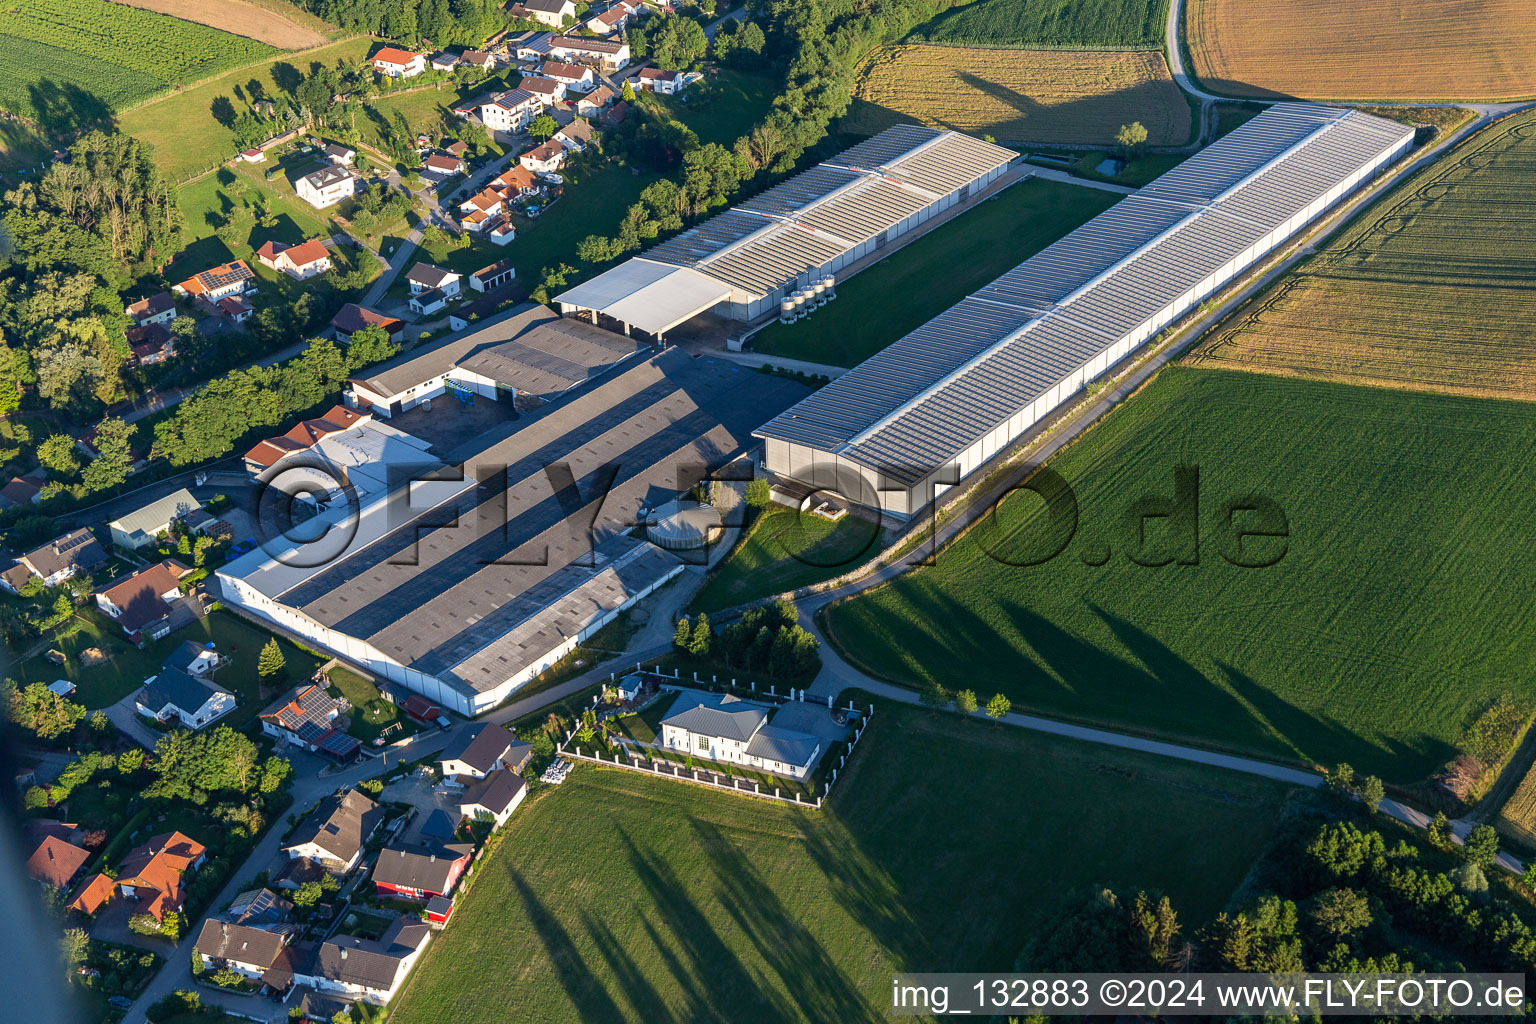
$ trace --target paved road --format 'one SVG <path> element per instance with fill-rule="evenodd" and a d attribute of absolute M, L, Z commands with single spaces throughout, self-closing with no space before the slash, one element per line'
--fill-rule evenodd
<path fill-rule="evenodd" d="M 1137 188 L 1077 176 L 1063 170 L 1029 165 L 1029 176 L 1127 195 L 1136 193 Z"/>

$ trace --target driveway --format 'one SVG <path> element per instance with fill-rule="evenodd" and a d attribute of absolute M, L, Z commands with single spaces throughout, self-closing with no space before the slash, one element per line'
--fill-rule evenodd
<path fill-rule="evenodd" d="M 147 749 L 153 750 L 161 734 L 148 726 L 137 713 L 134 706 L 137 691 L 104 709 L 108 717 L 117 728 L 131 739 Z"/>

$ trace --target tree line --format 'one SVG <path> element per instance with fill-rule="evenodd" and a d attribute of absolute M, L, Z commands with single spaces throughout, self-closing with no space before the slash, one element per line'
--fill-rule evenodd
<path fill-rule="evenodd" d="M 794 605 L 781 599 L 771 604 L 750 609 L 735 622 L 718 631 L 714 629 L 707 614 L 701 613 L 693 619 L 685 615 L 677 621 L 673 645 L 680 653 L 715 662 L 727 668 L 763 672 L 774 677 L 791 678 L 813 674 L 820 666 L 819 641 L 798 624 Z"/>

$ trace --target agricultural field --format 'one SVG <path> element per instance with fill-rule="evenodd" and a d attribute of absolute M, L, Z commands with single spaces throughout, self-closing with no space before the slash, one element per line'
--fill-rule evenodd
<path fill-rule="evenodd" d="M 364 59 L 372 45 L 368 38 L 354 38 L 304 53 L 288 55 L 263 65 L 238 69 L 122 113 L 117 120 L 120 130 L 153 145 L 163 173 L 178 183 L 209 170 L 236 155 L 238 148 L 234 135 L 214 115 L 216 101 L 229 101 L 237 111 L 245 106 L 235 97 L 236 86 L 250 96 L 250 82 L 257 82 L 267 94 L 281 91 L 273 79 L 273 68 L 292 68 L 306 72 L 312 62 L 354 64 Z"/>
<path fill-rule="evenodd" d="M 838 286 L 838 298 L 803 321 L 788 325 L 773 323 L 752 338 L 754 351 L 840 366 L 854 366 L 916 328 L 1119 200 L 1113 192 L 1035 178 L 1016 184 L 909 243 Z M 943 274 L 934 274 L 933 267 L 945 267 Z"/>
<path fill-rule="evenodd" d="M 1034 565 L 1065 541 L 1042 520 L 1043 501 L 1025 490 L 1006 498 L 993 518 L 938 555 L 934 565 L 830 608 L 824 618 L 832 640 L 847 657 L 878 675 L 914 687 L 930 682 L 1008 693 L 1016 707 L 1268 757 L 1331 764 L 1342 760 L 1395 784 L 1424 779 L 1452 757 L 1464 732 L 1496 695 L 1536 696 L 1536 639 L 1510 626 L 1536 613 L 1536 553 L 1527 542 L 1536 495 L 1511 465 L 1523 465 L 1536 438 L 1536 405 L 1174 366 L 1065 451 L 1051 466 L 1076 490 L 1077 535 L 1058 557 Z M 1151 501 L 1172 502 L 1177 466 L 1198 466 L 1199 540 L 1165 520 L 1146 520 L 1144 541 L 1131 514 Z M 1271 511 L 1222 511 L 1250 494 L 1269 499 L 1286 519 Z M 1175 554 L 1194 563 L 1146 567 Z M 1283 527 L 1285 538 L 1251 535 Z M 1245 569 L 1232 561 L 1275 564 Z"/>
<path fill-rule="evenodd" d="M 1528 849 L 1536 850 L 1536 766 L 1532 766 L 1521 780 L 1517 789 L 1500 809 L 1493 823 L 1501 833 L 1519 842 Z"/>
<path fill-rule="evenodd" d="M 1536 203 L 1529 186 L 1536 173 L 1536 113 L 1524 113 L 1479 133 L 1376 204 L 1310 261 L 1244 306 L 1191 355 L 1200 364 L 1374 385 L 1506 398 L 1536 399 L 1536 352 L 1530 344 L 1533 307 L 1529 286 L 1536 273 Z"/>
<path fill-rule="evenodd" d="M 313 16 L 287 4 L 270 2 L 266 4 L 249 3 L 244 0 L 115 0 L 134 7 L 213 27 L 285 50 L 310 48 L 324 44 L 328 38 L 326 24 Z"/>
<path fill-rule="evenodd" d="M 79 128 L 176 85 L 191 83 L 229 68 L 251 64 L 275 53 L 274 48 L 252 39 L 107 0 L 15 0 L 0 23 L 0 45 L 8 58 L 0 68 L 0 107 L 59 130 Z"/>
<path fill-rule="evenodd" d="M 1269 836 L 1286 791 L 1263 780 L 895 706 L 879 709 L 831 800 L 821 811 L 800 811 L 612 769 L 578 766 L 568 781 L 531 799 L 509 822 L 504 841 L 479 867 L 473 885 L 391 1009 L 395 1024 L 499 1024 L 510 1021 L 628 1021 L 875 1022 L 888 1020 L 890 973 L 896 970 L 1010 970 L 1023 942 L 1068 891 L 1097 883 L 1161 889 L 1176 903 L 1190 932 L 1221 908 Z M 914 764 L 912 751 L 944 751 Z M 1069 807 L 1072 828 L 1057 827 Z"/>
<path fill-rule="evenodd" d="M 891 125 L 912 120 L 974 134 L 989 134 L 1001 142 L 1110 144 L 1122 125 L 1138 120 L 1147 128 L 1149 145 L 1180 145 L 1188 141 L 1193 127 L 1190 109 L 1159 52 L 1038 51 L 918 45 L 894 45 L 875 48 L 860 65 L 854 102 L 842 129 L 869 136 Z"/>
<path fill-rule="evenodd" d="M 1212 91 L 1242 97 L 1359 100 L 1489 100 L 1536 95 L 1536 25 L 1528 0 L 1481 0 L 1432 4 L 1387 0 L 1188 0 L 1184 35 L 1195 75 Z"/>
<path fill-rule="evenodd" d="M 1157 49 L 1162 45 L 1169 0 L 1075 0 L 1067 4 L 1057 0 L 976 0 L 945 11 L 909 34 L 906 41 L 956 46 L 987 46 L 1053 49 Z"/>

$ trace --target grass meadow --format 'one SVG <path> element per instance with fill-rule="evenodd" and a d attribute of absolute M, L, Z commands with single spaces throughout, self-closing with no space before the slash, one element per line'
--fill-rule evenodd
<path fill-rule="evenodd" d="M 754 513 L 752 521 L 727 558 L 714 569 L 692 603 L 692 611 L 713 612 L 835 577 L 877 554 L 884 546 L 882 529 L 877 524 L 849 514 L 836 523 L 809 513 L 775 504 Z"/>
<path fill-rule="evenodd" d="M 1168 0 L 1074 0 L 1070 4 L 1057 0 L 975 0 L 947 10 L 910 33 L 907 40 L 955 46 L 982 46 L 1044 48 L 1156 49 L 1162 45 Z"/>
<path fill-rule="evenodd" d="M 0 24 L 0 41 L 7 58 L 0 66 L 0 106 L 59 130 L 78 127 L 177 85 L 189 83 L 230 68 L 251 64 L 278 52 L 266 44 L 213 28 L 107 0 L 14 0 Z"/>
<path fill-rule="evenodd" d="M 1359 100 L 1488 100 L 1536 95 L 1536 23 L 1528 0 L 1478 0 L 1474 3 L 1423 4 L 1407 0 L 1287 0 L 1188 0 L 1184 32 L 1193 71 L 1212 91 L 1242 97 Z"/>
<path fill-rule="evenodd" d="M 894 342 L 1110 206 L 1121 197 L 1112 192 L 1035 178 L 1015 184 L 913 241 L 837 286 L 838 298 L 804 320 L 789 325 L 773 323 L 752 338 L 755 351 L 838 366 L 854 366 Z"/>
<path fill-rule="evenodd" d="M 844 655 L 880 676 L 917 687 L 930 681 L 1010 695 L 1015 707 L 1274 758 L 1331 763 L 1342 760 L 1397 784 L 1418 781 L 1444 764 L 1464 730 L 1498 693 L 1536 696 L 1536 641 L 1520 625 L 1536 612 L 1536 553 L 1527 542 L 1536 496 L 1518 471 L 1536 437 L 1536 406 L 1184 367 L 1171 368 L 1050 464 L 1076 490 L 1077 535 L 1058 557 L 1033 566 L 1059 545 L 1065 529 L 1042 520 L 1043 499 L 1022 490 L 928 566 L 827 610 L 826 625 Z M 1143 539 L 1126 517 L 1157 495 L 1172 503 L 1177 466 L 1199 467 L 1198 564 L 1137 565 L 1191 555 L 1187 529 L 1148 519 Z M 1254 494 L 1278 504 L 1288 537 L 1236 539 L 1224 509 Z M 1271 529 L 1270 513 L 1239 511 L 1229 520 L 1240 530 Z M 1279 561 L 1265 568 L 1242 568 L 1226 560 L 1244 562 Z"/>
<path fill-rule="evenodd" d="M 1024 940 L 1065 893 L 1080 887 L 1108 884 L 1162 889 L 1175 901 L 1190 929 L 1219 910 L 1267 839 L 1285 790 L 1272 782 L 903 707 L 881 707 L 824 810 L 800 811 L 613 769 L 579 765 L 565 784 L 535 796 L 510 820 L 498 851 L 480 863 L 471 889 L 391 1010 L 395 1024 L 513 1024 L 552 1021 L 878 1022 L 888 1020 L 890 973 L 899 970 L 1009 970 Z"/>
<path fill-rule="evenodd" d="M 1047 50 L 1041 51 L 922 45 L 892 45 L 874 49 L 860 64 L 855 99 L 843 128 L 847 131 L 871 135 L 895 123 L 914 121 L 979 135 L 988 133 L 1001 142 L 1110 144 L 1121 126 L 1138 120 L 1148 129 L 1150 145 L 1180 145 L 1188 141 L 1193 126 L 1189 106 L 1171 77 L 1160 51 L 1099 52 Z"/>
<path fill-rule="evenodd" d="M 1202 344 L 1192 358 L 1201 364 L 1382 386 L 1434 390 L 1466 395 L 1536 399 L 1536 352 L 1530 344 L 1534 310 L 1529 286 L 1536 275 L 1536 200 L 1529 185 L 1536 174 L 1536 113 L 1526 112 L 1479 133 L 1370 208 L 1312 259 L 1244 306 Z"/>
<path fill-rule="evenodd" d="M 306 74 L 314 62 L 330 65 L 358 63 L 366 56 L 372 43 L 365 37 L 357 37 L 308 51 L 290 53 L 262 65 L 240 68 L 122 113 L 118 118 L 119 129 L 153 145 L 162 172 L 178 183 L 202 173 L 235 156 L 239 148 L 233 134 L 213 116 L 216 101 L 229 101 L 237 111 L 243 107 L 234 94 L 237 86 L 250 96 L 249 82 L 257 82 L 266 94 L 275 94 L 281 91 L 272 78 L 274 66 L 282 73 L 285 65 Z"/>

